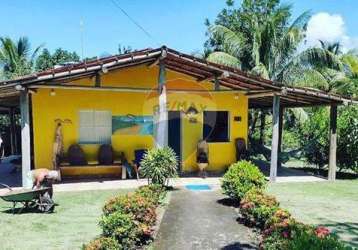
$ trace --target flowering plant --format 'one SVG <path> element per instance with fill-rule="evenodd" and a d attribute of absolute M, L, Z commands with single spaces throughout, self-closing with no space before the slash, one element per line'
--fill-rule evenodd
<path fill-rule="evenodd" d="M 321 226 L 320 226 L 316 228 L 315 231 L 316 236 L 320 238 L 324 238 L 329 235 L 330 235 L 330 230 L 328 228 Z"/>

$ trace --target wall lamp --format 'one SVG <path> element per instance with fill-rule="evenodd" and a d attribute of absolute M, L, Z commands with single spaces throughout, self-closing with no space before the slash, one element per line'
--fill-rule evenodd
<path fill-rule="evenodd" d="M 50 94 L 50 96 L 56 96 L 56 93 L 54 89 L 51 89 Z"/>
<path fill-rule="evenodd" d="M 198 111 L 194 106 L 190 106 L 186 112 L 185 113 L 188 118 L 190 123 L 196 123 L 197 121 L 197 116 L 199 112 Z"/>

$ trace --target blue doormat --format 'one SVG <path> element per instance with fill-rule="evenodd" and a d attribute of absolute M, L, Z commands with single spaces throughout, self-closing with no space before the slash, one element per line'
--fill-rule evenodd
<path fill-rule="evenodd" d="M 211 187 L 210 186 L 205 184 L 201 185 L 197 185 L 193 184 L 192 185 L 188 185 L 184 186 L 189 190 L 194 191 L 204 191 L 211 190 Z"/>

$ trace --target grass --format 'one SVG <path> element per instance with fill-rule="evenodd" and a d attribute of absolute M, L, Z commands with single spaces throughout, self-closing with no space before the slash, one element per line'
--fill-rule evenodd
<path fill-rule="evenodd" d="M 358 247 L 358 180 L 346 180 L 342 181 L 337 181 L 333 183 L 327 182 L 303 183 L 278 183 L 269 185 L 269 192 L 277 197 L 280 202 L 282 207 L 287 209 L 300 221 L 311 224 L 326 226 L 338 234 L 341 239 L 352 246 Z"/>
<path fill-rule="evenodd" d="M 318 175 L 326 177 L 328 176 L 328 166 L 326 166 L 322 169 L 319 169 L 316 165 L 310 164 L 303 160 L 295 159 L 292 158 L 284 164 L 285 166 L 286 167 L 304 171 L 311 174 Z M 348 179 L 352 180 L 358 178 L 358 173 L 354 172 L 351 170 L 347 169 L 343 169 L 341 172 L 337 172 L 337 179 Z"/>
<path fill-rule="evenodd" d="M 107 199 L 119 193 L 123 193 L 128 191 L 105 190 L 107 191 L 90 191 L 54 193 L 54 201 L 59 204 L 56 208 L 54 213 L 50 214 L 30 213 L 15 214 L 15 215 L 6 212 L 11 204 L 0 200 L 0 220 L 1 224 L 0 229 L 1 249 L 57 249 L 80 249 L 83 243 L 86 243 L 101 233 L 98 223 L 101 213 L 101 209 Z"/>

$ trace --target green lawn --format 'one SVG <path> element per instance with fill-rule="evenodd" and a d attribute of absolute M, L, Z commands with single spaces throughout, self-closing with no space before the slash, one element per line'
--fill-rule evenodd
<path fill-rule="evenodd" d="M 13 215 L 5 212 L 9 207 L 10 203 L 6 203 L 0 200 L 0 229 L 1 249 L 79 249 L 82 245 L 100 234 L 100 229 L 98 226 L 98 221 L 101 214 L 101 207 L 108 198 L 123 191 L 90 191 L 58 193 L 54 195 L 54 201 L 60 205 L 55 208 L 55 213 L 49 214 L 29 213 L 17 214 Z"/>
<path fill-rule="evenodd" d="M 358 247 L 358 180 L 352 181 L 337 181 L 334 183 L 327 182 L 305 183 L 283 183 L 271 184 L 269 187 L 269 192 L 277 197 L 281 203 L 282 207 L 287 209 L 300 221 L 317 225 L 323 225 L 328 227 L 339 235 L 341 239 L 353 246 Z"/>

